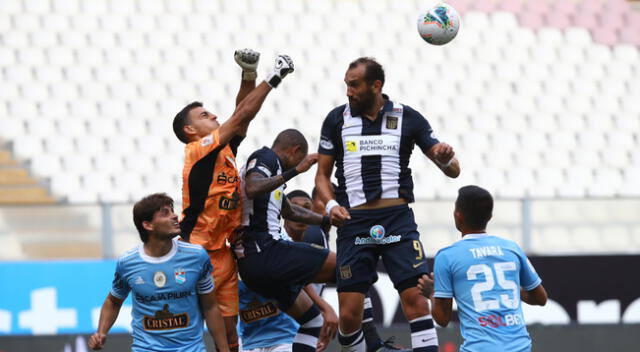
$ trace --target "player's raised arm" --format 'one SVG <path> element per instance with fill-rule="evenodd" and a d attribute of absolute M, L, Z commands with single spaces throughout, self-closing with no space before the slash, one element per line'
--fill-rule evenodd
<path fill-rule="evenodd" d="M 282 173 L 267 177 L 263 172 L 259 164 L 258 167 L 247 170 L 247 175 L 245 179 L 245 193 L 248 198 L 252 199 L 259 195 L 273 191 L 294 177 L 301 173 L 308 171 L 311 166 L 317 162 L 317 154 L 310 154 L 305 157 L 298 165 L 285 171 Z"/>
<path fill-rule="evenodd" d="M 426 153 L 427 157 L 433 161 L 442 171 L 446 175 L 451 178 L 455 178 L 459 175 L 461 170 L 459 162 L 455 156 L 454 150 L 451 146 L 443 142 L 439 142 L 430 148 Z"/>
<path fill-rule="evenodd" d="M 323 216 L 303 207 L 293 204 L 287 199 L 285 198 L 283 202 L 282 209 L 282 217 L 287 220 L 313 225 L 318 225 L 325 226 L 330 223 L 330 218 L 327 216 Z"/>
<path fill-rule="evenodd" d="M 324 204 L 326 204 L 326 210 L 331 220 L 331 223 L 337 226 L 342 226 L 346 220 L 351 219 L 347 209 L 339 205 L 335 199 L 333 188 L 330 179 L 334 164 L 335 159 L 333 156 L 320 153 L 318 157 L 318 166 L 315 181 L 317 191 L 319 197 Z"/>
<path fill-rule="evenodd" d="M 285 76 L 294 71 L 294 66 L 292 60 L 286 55 L 278 55 L 276 59 L 272 72 L 267 77 L 267 78 L 248 94 L 237 106 L 231 117 L 224 123 L 220 126 L 219 135 L 219 144 L 222 145 L 227 143 L 234 137 L 242 134 L 260 109 L 266 97 L 272 89 L 277 87 Z"/>
<path fill-rule="evenodd" d="M 256 86 L 257 68 L 259 61 L 260 53 L 250 49 L 243 49 L 241 50 L 236 50 L 234 54 L 234 58 L 236 62 L 241 68 L 242 70 L 240 87 L 236 97 L 236 108 L 249 93 L 254 90 Z M 247 126 L 237 135 L 245 138 L 248 127 L 248 123 Z"/>
<path fill-rule="evenodd" d="M 246 48 L 248 49 L 236 50 L 234 54 L 234 58 L 236 62 L 242 69 L 240 88 L 236 97 L 236 106 L 238 106 L 243 99 L 256 87 L 257 67 L 259 62 L 260 54 L 259 52 Z"/>
<path fill-rule="evenodd" d="M 91 336 L 88 342 L 88 346 L 93 350 L 99 350 L 103 348 L 106 341 L 107 334 L 117 319 L 118 315 L 124 300 L 116 297 L 109 293 L 102 306 L 101 310 L 97 332 Z"/>
<path fill-rule="evenodd" d="M 213 291 L 205 294 L 200 294 L 198 296 L 203 315 L 207 325 L 208 330 L 215 342 L 216 348 L 218 351 L 225 352 L 230 352 L 227 340 L 224 320 L 223 320 L 220 309 Z"/>

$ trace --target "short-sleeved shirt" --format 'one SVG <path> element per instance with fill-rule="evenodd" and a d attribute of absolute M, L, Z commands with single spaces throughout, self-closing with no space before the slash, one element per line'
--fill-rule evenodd
<path fill-rule="evenodd" d="M 514 242 L 485 234 L 468 234 L 454 244 L 439 251 L 435 258 L 434 271 L 435 279 L 434 298 L 455 298 L 458 308 L 461 330 L 464 341 L 460 351 L 530 351 L 531 341 L 526 328 L 521 307 L 520 286 L 529 292 L 542 283 L 540 278 L 520 247 Z"/>
<path fill-rule="evenodd" d="M 376 199 L 403 198 L 410 202 L 414 202 L 413 185 L 409 160 L 415 144 L 425 153 L 438 142 L 429 123 L 420 113 L 408 106 L 393 102 L 384 94 L 385 103 L 374 121 L 361 116 L 360 112 L 353 110 L 348 103 L 332 110 L 327 116 L 323 124 L 318 152 L 335 158 L 336 169 L 335 176 L 339 183 L 335 191 L 337 203 L 348 208 L 357 206 Z"/>
<path fill-rule="evenodd" d="M 206 251 L 200 246 L 174 240 L 172 248 L 169 253 L 162 257 L 152 257 L 146 254 L 142 244 L 128 251 L 118 259 L 110 295 L 123 300 L 132 292 L 133 309 L 132 314 L 133 342 L 131 351 L 167 351 L 172 350 L 204 352 L 205 348 L 203 337 L 203 318 L 199 305 L 198 295 L 210 293 L 215 287 L 211 276 L 212 268 Z"/>
<path fill-rule="evenodd" d="M 281 239 L 281 214 L 282 204 L 285 196 L 284 191 L 286 185 L 284 184 L 270 192 L 258 195 L 252 199 L 246 198 L 246 194 L 243 190 L 243 218 L 242 225 L 247 227 L 245 232 L 247 237 L 255 240 L 260 239 Z M 282 174 L 283 170 L 282 163 L 276 153 L 271 148 L 263 147 L 250 155 L 247 163 L 241 173 L 243 181 L 252 173 L 257 173 L 267 178 Z"/>
<path fill-rule="evenodd" d="M 252 291 L 245 285 L 243 281 L 239 281 L 240 311 L 237 330 L 242 343 L 243 350 L 247 350 L 259 348 L 265 348 L 283 344 L 292 344 L 297 332 L 299 325 L 296 321 L 280 310 L 276 301 L 264 297 Z"/>
<path fill-rule="evenodd" d="M 201 139 L 187 144 L 185 148 L 185 162 L 183 172 L 183 186 L 182 190 L 183 210 L 181 221 L 182 236 L 190 242 L 201 245 L 208 250 L 220 249 L 226 245 L 226 241 L 241 223 L 241 214 L 240 179 L 236 165 L 235 156 L 242 137 L 235 137 L 228 143 L 223 145 L 219 144 L 219 129 L 215 129 L 212 134 Z"/>

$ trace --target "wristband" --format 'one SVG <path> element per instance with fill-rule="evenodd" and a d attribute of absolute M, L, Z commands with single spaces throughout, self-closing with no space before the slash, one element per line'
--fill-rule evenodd
<path fill-rule="evenodd" d="M 274 73 L 270 73 L 266 78 L 265 80 L 269 86 L 270 86 L 273 88 L 277 88 L 277 87 L 280 83 L 283 80 L 278 75 Z"/>
<path fill-rule="evenodd" d="M 440 162 L 436 160 L 436 163 L 441 167 L 445 168 L 449 167 L 453 162 L 454 158 L 453 156 L 447 163 L 440 163 Z"/>
<path fill-rule="evenodd" d="M 257 77 L 257 72 L 255 71 L 244 71 L 243 69 L 241 77 L 243 81 L 244 80 L 251 81 L 255 81 Z"/>
<path fill-rule="evenodd" d="M 332 199 L 333 200 L 328 201 L 325 207 L 326 213 L 329 214 L 330 214 L 331 209 L 336 206 L 339 206 L 339 204 L 336 200 Z"/>
<path fill-rule="evenodd" d="M 284 182 L 286 182 L 292 178 L 298 175 L 298 173 L 294 166 L 294 168 L 287 170 L 281 174 L 284 180 Z"/>
<path fill-rule="evenodd" d="M 322 217 L 322 218 L 321 226 L 323 227 L 327 227 L 325 226 L 331 225 L 330 218 L 330 217 L 326 215 Z"/>

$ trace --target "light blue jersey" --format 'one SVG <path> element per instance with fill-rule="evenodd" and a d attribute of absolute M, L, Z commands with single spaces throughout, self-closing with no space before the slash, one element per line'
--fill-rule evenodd
<path fill-rule="evenodd" d="M 214 287 L 211 275 L 212 269 L 207 253 L 202 247 L 174 240 L 172 249 L 164 257 L 153 257 L 146 255 L 142 244 L 126 252 L 118 261 L 111 291 L 113 296 L 124 300 L 131 290 L 133 294 L 132 326 L 133 334 L 132 351 L 194 351 L 201 352 L 205 351 L 203 336 L 203 318 L 199 307 L 198 294 L 205 294 L 212 291 Z"/>
<path fill-rule="evenodd" d="M 279 310 L 275 301 L 266 298 L 248 289 L 246 285 L 240 280 L 238 285 L 239 291 L 240 318 L 237 325 L 238 336 L 241 338 L 243 350 L 247 350 L 259 348 L 264 348 L 282 344 L 292 344 L 299 328 L 299 324 L 285 313 Z"/>
<path fill-rule="evenodd" d="M 521 307 L 520 294 L 520 286 L 529 291 L 541 284 L 541 280 L 519 246 L 514 242 L 485 234 L 468 234 L 461 240 L 448 247 L 442 249 L 437 253 L 434 266 L 435 283 L 434 298 L 455 298 L 458 308 L 461 330 L 464 342 L 459 351 L 531 351 L 531 341 L 526 328 Z"/>

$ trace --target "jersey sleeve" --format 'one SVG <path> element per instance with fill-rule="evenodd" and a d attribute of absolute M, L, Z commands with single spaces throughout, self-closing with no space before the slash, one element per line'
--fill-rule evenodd
<path fill-rule="evenodd" d="M 440 142 L 435 136 L 432 127 L 424 116 L 415 110 L 409 107 L 404 107 L 410 115 L 411 113 L 410 125 L 409 131 L 413 131 L 413 138 L 415 142 L 425 154 L 431 147 Z"/>
<path fill-rule="evenodd" d="M 124 300 L 128 295 L 131 289 L 124 274 L 123 270 L 123 266 L 122 259 L 117 261 L 114 277 L 112 284 L 112 287 L 110 292 L 112 296 L 116 297 L 116 298 Z"/>
<path fill-rule="evenodd" d="M 335 109 L 329 113 L 325 119 L 322 126 L 320 140 L 319 144 L 318 153 L 326 155 L 335 156 L 337 155 L 337 148 L 340 143 L 340 139 L 338 135 L 338 125 L 340 114 L 340 109 Z"/>
<path fill-rule="evenodd" d="M 453 285 L 453 277 L 451 268 L 448 259 L 444 253 L 445 252 L 440 252 L 435 256 L 434 269 L 434 297 L 441 298 L 453 298 L 454 294 Z"/>
<path fill-rule="evenodd" d="M 324 248 L 325 246 L 324 234 L 322 230 L 319 226 L 308 226 L 303 236 L 303 241 L 309 243 L 314 244 L 320 246 Z"/>
<path fill-rule="evenodd" d="M 217 148 L 221 147 L 219 143 L 219 129 L 216 129 L 209 135 L 197 141 L 194 141 L 186 145 L 186 152 L 190 158 L 196 160 L 201 158 Z"/>
<path fill-rule="evenodd" d="M 237 152 L 238 148 L 243 140 L 245 139 L 245 136 L 234 136 L 229 143 L 229 145 L 235 157 L 237 154 Z"/>
<path fill-rule="evenodd" d="M 541 284 L 542 280 L 541 279 L 535 270 L 533 266 L 522 250 L 516 245 L 517 249 L 516 253 L 517 253 L 520 263 L 520 274 L 519 272 L 520 284 L 524 290 L 529 291 L 534 289 Z"/>
<path fill-rule="evenodd" d="M 212 274 L 213 270 L 211 263 L 207 254 L 205 250 L 202 250 L 201 255 L 201 269 L 199 279 L 197 283 L 197 290 L 196 288 L 198 294 L 206 294 L 212 292 L 214 288 L 214 282 Z"/>
<path fill-rule="evenodd" d="M 266 177 L 270 177 L 274 176 L 277 172 L 277 162 L 272 156 L 267 154 L 260 151 L 256 151 L 248 159 L 246 175 L 253 173 L 258 173 Z"/>

